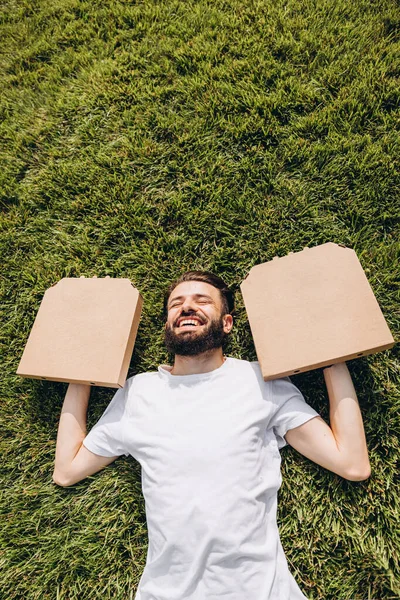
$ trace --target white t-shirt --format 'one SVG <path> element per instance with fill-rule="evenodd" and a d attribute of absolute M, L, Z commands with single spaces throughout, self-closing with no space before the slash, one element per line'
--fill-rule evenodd
<path fill-rule="evenodd" d="M 157 371 L 134 376 L 117 392 L 103 415 L 84 440 L 84 445 L 91 451 L 101 456 L 132 455 L 142 466 L 142 487 L 145 500 L 149 542 L 146 564 L 135 600 L 300 600 L 305 598 L 289 571 L 279 537 L 276 518 L 277 492 L 281 483 L 279 448 L 285 445 L 284 433 L 319 415 L 305 401 L 300 391 L 286 378 L 264 382 L 257 362 L 227 358 L 221 367 L 208 373 L 183 376 L 171 375 L 167 366 L 160 366 Z"/>

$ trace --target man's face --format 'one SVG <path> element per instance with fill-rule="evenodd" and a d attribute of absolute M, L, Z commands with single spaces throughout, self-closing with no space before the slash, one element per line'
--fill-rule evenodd
<path fill-rule="evenodd" d="M 173 291 L 169 297 L 167 306 L 168 314 L 165 329 L 165 341 L 168 351 L 172 354 L 187 356 L 193 356 L 221 346 L 224 339 L 231 329 L 233 321 L 231 315 L 223 315 L 222 300 L 219 290 L 210 284 L 198 281 L 181 282 Z"/>

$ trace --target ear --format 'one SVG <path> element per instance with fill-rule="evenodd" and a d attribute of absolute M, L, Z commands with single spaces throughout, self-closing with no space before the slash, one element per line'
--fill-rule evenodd
<path fill-rule="evenodd" d="M 228 334 L 231 330 L 233 325 L 233 319 L 232 315 L 228 314 L 227 314 L 223 316 L 223 326 L 224 332 Z"/>

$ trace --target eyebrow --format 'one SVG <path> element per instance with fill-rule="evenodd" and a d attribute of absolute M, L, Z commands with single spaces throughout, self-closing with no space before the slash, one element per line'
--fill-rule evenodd
<path fill-rule="evenodd" d="M 193 298 L 197 299 L 201 298 L 205 298 L 214 302 L 214 300 L 209 295 L 203 294 L 195 294 L 194 293 Z M 174 302 L 182 299 L 186 297 L 183 295 L 172 298 L 173 299 L 168 302 L 168 306 L 170 305 Z"/>

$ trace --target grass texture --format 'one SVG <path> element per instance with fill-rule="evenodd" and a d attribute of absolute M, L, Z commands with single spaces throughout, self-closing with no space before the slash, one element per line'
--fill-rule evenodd
<path fill-rule="evenodd" d="M 255 353 L 238 286 L 253 265 L 331 240 L 355 249 L 395 338 L 399 331 L 399 122 L 398 41 L 399 11 L 394 0 L 233 0 L 229 1 L 3 0 L 0 19 L 1 217 L 2 376 L 1 381 L 0 596 L 7 599 L 52 600 L 132 599 L 147 556 L 147 534 L 138 463 L 123 457 L 101 473 L 65 490 L 51 483 L 57 425 L 66 384 L 20 379 L 14 374 L 45 290 L 62 277 L 130 277 L 146 300 L 129 375 L 153 369 L 167 358 L 162 341 L 162 293 L 168 282 L 189 268 L 205 268 L 222 275 L 237 291 L 236 323 L 228 354 L 254 360 Z M 307 461 L 290 448 L 282 450 L 284 483 L 280 493 L 279 522 L 282 542 L 293 574 L 309 600 L 379 600 L 400 598 L 399 491 L 398 483 L 400 374 L 398 348 L 349 363 L 363 414 L 373 473 L 368 482 L 349 483 Z M 327 398 L 321 370 L 293 377 L 308 401 L 327 419 Z M 112 397 L 112 390 L 93 389 L 89 413 L 89 427 L 97 420 Z"/>

